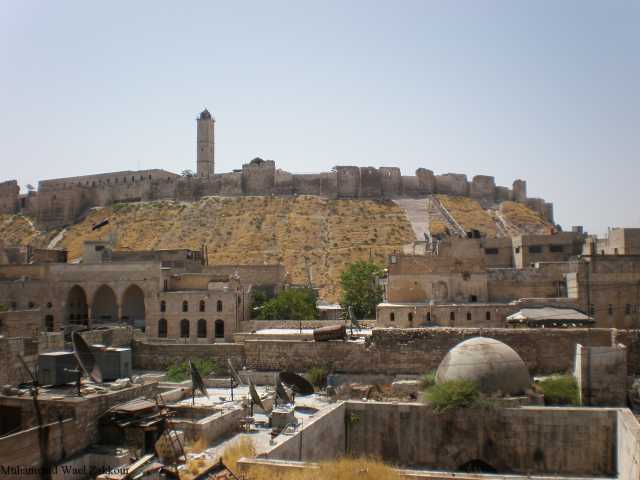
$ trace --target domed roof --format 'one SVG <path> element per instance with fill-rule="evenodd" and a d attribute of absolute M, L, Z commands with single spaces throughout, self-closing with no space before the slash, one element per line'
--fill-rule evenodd
<path fill-rule="evenodd" d="M 507 395 L 523 394 L 530 386 L 531 380 L 526 365 L 517 353 L 509 346 L 495 339 L 482 337 L 475 337 L 460 343 L 450 350 L 441 362 L 436 373 L 436 383 L 451 380 L 467 380 L 476 382 L 483 393 L 501 393 Z"/>

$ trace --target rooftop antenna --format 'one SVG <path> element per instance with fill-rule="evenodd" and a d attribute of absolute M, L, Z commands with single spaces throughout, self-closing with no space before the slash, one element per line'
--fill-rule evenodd
<path fill-rule="evenodd" d="M 235 369 L 231 360 L 231 358 L 227 358 L 227 362 L 229 369 L 230 377 L 230 381 L 231 399 L 233 402 L 234 398 L 234 388 L 243 383 L 242 380 Z"/>
<path fill-rule="evenodd" d="M 44 480 L 49 480 L 51 477 L 51 472 L 48 454 L 48 429 L 44 428 L 42 415 L 38 399 L 38 387 L 39 383 L 37 374 L 32 371 L 28 366 L 22 355 L 18 355 L 18 358 L 22 366 L 33 380 L 30 388 L 36 420 L 38 425 L 38 435 L 41 464 L 40 465 L 40 478 Z"/>
<path fill-rule="evenodd" d="M 207 398 L 209 398 L 208 393 L 201 376 L 195 365 L 188 359 L 189 368 L 190 367 L 192 383 L 192 405 L 195 405 L 195 399 L 196 391 L 198 391 Z"/>

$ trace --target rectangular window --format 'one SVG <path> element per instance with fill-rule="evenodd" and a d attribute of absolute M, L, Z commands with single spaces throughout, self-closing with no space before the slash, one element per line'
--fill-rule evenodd
<path fill-rule="evenodd" d="M 485 248 L 484 250 L 486 255 L 497 255 L 499 251 L 498 248 Z"/>
<path fill-rule="evenodd" d="M 542 253 L 542 246 L 538 245 L 532 245 L 528 247 L 529 254 L 530 253 Z"/>
<path fill-rule="evenodd" d="M 609 315 L 613 315 L 613 306 L 614 305 L 610 304 L 608 306 L 608 313 Z"/>
<path fill-rule="evenodd" d="M 625 313 L 626 315 L 630 315 L 631 313 L 632 307 L 631 309 L 631 304 L 626 304 L 625 309 Z"/>
<path fill-rule="evenodd" d="M 516 247 L 515 249 L 515 253 L 520 253 L 520 247 Z"/>
<path fill-rule="evenodd" d="M 556 253 L 560 253 L 564 252 L 564 246 L 562 245 L 550 245 L 549 250 L 550 248 L 550 252 Z"/>

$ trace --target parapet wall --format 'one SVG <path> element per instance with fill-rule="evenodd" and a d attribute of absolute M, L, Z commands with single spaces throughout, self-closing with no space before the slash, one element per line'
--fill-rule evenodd
<path fill-rule="evenodd" d="M 314 174 L 294 174 L 277 169 L 274 161 L 256 158 L 236 171 L 208 176 L 181 176 L 162 170 L 129 171 L 43 181 L 39 183 L 39 190 L 30 195 L 27 202 L 20 202 L 17 181 L 0 183 L 0 213 L 13 213 L 18 211 L 35 216 L 38 223 L 43 228 L 64 226 L 73 223 L 91 207 L 111 205 L 115 203 L 171 199 L 182 201 L 194 201 L 205 196 L 315 195 L 331 198 L 370 198 L 425 197 L 432 194 L 443 194 L 465 196 L 475 199 L 485 207 L 509 200 L 523 203 L 542 215 L 549 221 L 553 221 L 553 205 L 541 199 L 527 197 L 525 180 L 516 180 L 511 188 L 496 186 L 494 177 L 477 175 L 470 182 L 464 174 L 447 173 L 437 176 L 430 170 L 420 167 L 413 176 L 402 175 L 398 167 L 372 167 L 338 166 L 331 171 Z"/>

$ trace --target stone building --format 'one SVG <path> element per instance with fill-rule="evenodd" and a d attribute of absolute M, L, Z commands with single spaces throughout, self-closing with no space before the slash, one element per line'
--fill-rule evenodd
<path fill-rule="evenodd" d="M 596 327 L 640 328 L 640 256 L 616 254 L 581 255 L 584 242 L 590 239 L 577 231 L 544 236 L 536 235 L 522 235 L 512 239 L 512 262 L 510 266 L 496 267 L 492 260 L 498 253 L 482 239 L 447 238 L 441 241 L 437 249 L 423 249 L 420 254 L 400 254 L 390 256 L 385 284 L 385 300 L 377 307 L 377 319 L 380 326 L 410 327 L 437 325 L 475 327 L 502 327 L 508 316 L 525 307 L 537 307 L 576 308 L 594 319 Z M 634 229 L 627 233 L 623 228 L 616 238 L 631 239 L 626 245 L 632 245 Z M 508 264 L 506 255 L 499 263 Z M 501 248 L 508 251 L 506 243 Z"/>
<path fill-rule="evenodd" d="M 31 323 L 38 323 L 42 331 L 56 331 L 73 326 L 91 326 L 123 322 L 146 330 L 148 336 L 170 340 L 208 342 L 230 339 L 242 322 L 249 319 L 249 309 L 254 288 L 266 289 L 274 292 L 281 288 L 284 280 L 284 269 L 278 265 L 247 265 L 207 266 L 201 251 L 188 250 L 128 251 L 113 251 L 107 242 L 86 242 L 83 261 L 76 264 L 61 262 L 40 262 L 0 265 L 0 302 L 14 317 L 19 311 L 28 312 Z"/>

